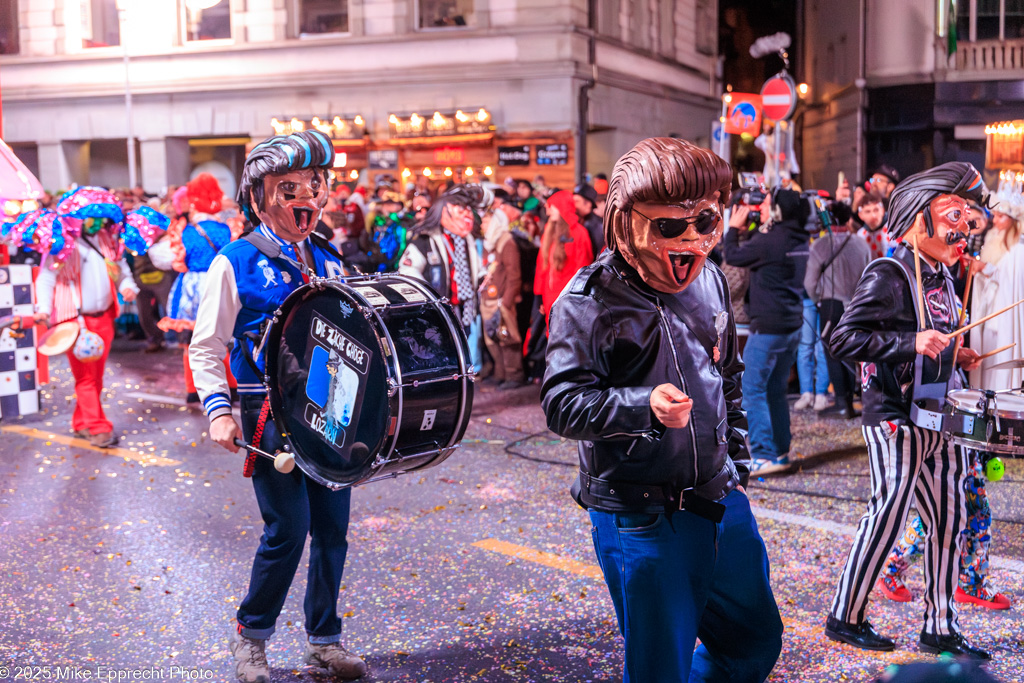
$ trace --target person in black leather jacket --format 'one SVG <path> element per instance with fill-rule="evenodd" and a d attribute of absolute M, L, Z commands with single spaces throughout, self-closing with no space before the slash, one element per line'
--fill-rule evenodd
<path fill-rule="evenodd" d="M 594 264 L 581 270 L 553 304 L 542 400 L 550 429 L 579 442 L 580 472 L 572 494 L 591 516 L 596 552 L 608 585 L 625 642 L 625 681 L 763 681 L 781 652 L 782 623 L 769 583 L 767 556 L 742 485 L 748 473 L 740 384 L 742 370 L 726 279 L 707 257 L 722 235 L 722 201 L 730 194 L 731 168 L 713 153 L 679 139 L 655 138 L 642 141 L 615 164 L 605 218 L 606 251 Z"/>
<path fill-rule="evenodd" d="M 808 256 L 809 235 L 804 227 L 808 210 L 799 193 L 791 190 L 777 189 L 764 199 L 760 214 L 769 219 L 746 241 L 740 244 L 739 233 L 746 224 L 751 207 L 737 204 L 730 218 L 730 229 L 725 236 L 725 260 L 730 266 L 750 268 L 749 307 L 750 331 L 744 351 L 746 367 L 743 379 L 744 406 L 748 415 L 752 474 L 758 476 L 789 469 L 789 452 L 792 440 L 787 389 L 790 371 L 795 362 L 803 323 L 803 282 Z"/>
<path fill-rule="evenodd" d="M 900 241 L 892 258 L 877 259 L 868 266 L 829 343 L 836 359 L 862 362 L 863 430 L 869 453 L 872 499 L 860 524 L 826 622 L 827 637 L 869 650 L 894 650 L 894 641 L 877 633 L 865 618 L 869 594 L 895 540 L 901 536 L 911 504 L 915 503 L 925 527 L 925 622 L 920 635 L 920 650 L 934 653 L 947 652 L 976 659 L 989 659 L 989 654 L 973 646 L 961 635 L 953 599 L 958 577 L 961 535 L 966 519 L 963 485 L 967 468 L 965 455 L 942 434 L 942 411 L 947 393 L 964 385 L 954 360 L 967 371 L 980 362 L 977 353 L 968 348 L 957 348 L 963 337 L 950 340 L 946 335 L 958 326 L 960 305 L 948 267 L 960 260 L 970 227 L 967 199 L 985 201 L 986 188 L 977 170 L 969 163 L 951 162 L 907 178 L 892 193 L 888 227 L 889 238 Z M 920 258 L 921 286 L 916 286 L 916 258 Z"/>

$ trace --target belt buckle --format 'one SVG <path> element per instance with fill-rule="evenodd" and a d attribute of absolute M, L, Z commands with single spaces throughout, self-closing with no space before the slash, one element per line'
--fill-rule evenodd
<path fill-rule="evenodd" d="M 679 492 L 679 499 L 678 510 L 682 511 L 686 509 L 684 504 L 687 492 L 692 492 L 694 488 L 690 487 Z"/>

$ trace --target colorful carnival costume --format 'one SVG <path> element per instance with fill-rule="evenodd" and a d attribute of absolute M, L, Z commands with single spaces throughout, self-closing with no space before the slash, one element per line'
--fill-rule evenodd
<path fill-rule="evenodd" d="M 114 323 L 118 310 L 118 292 L 128 301 L 134 299 L 138 289 L 123 258 L 125 249 L 137 254 L 145 253 L 154 236 L 167 226 L 166 218 L 145 206 L 125 217 L 119 201 L 110 191 L 94 187 L 80 187 L 62 197 L 55 211 L 39 210 L 23 215 L 0 230 L 0 236 L 16 247 L 28 247 L 44 256 L 37 282 L 38 318 L 46 317 L 52 325 L 78 320 L 78 340 L 67 356 L 75 381 L 76 403 L 72 420 L 73 431 L 79 438 L 87 438 L 96 447 L 111 447 L 119 441 L 104 413 L 101 399 L 105 363 L 114 334 Z"/>
<path fill-rule="evenodd" d="M 958 588 L 955 593 L 956 602 L 970 602 L 994 609 L 1007 609 L 1010 605 L 1009 599 L 994 587 L 989 576 L 989 551 L 991 543 L 990 529 L 992 521 L 992 515 L 985 488 L 986 482 L 981 454 L 977 451 L 972 451 L 972 466 L 966 477 L 964 486 L 967 520 L 963 535 Z M 903 582 L 904 573 L 922 555 L 925 530 L 920 515 L 915 514 L 909 521 L 903 536 L 893 549 L 883 569 L 878 588 L 890 599 L 902 602 L 909 602 L 914 598 Z"/>
<path fill-rule="evenodd" d="M 168 302 L 168 315 L 158 323 L 161 330 L 192 334 L 208 270 L 218 252 L 233 239 L 232 228 L 214 216 L 222 209 L 223 193 L 215 178 L 204 172 L 188 183 L 185 198 L 188 208 L 187 214 L 170 227 L 169 235 L 176 257 L 173 268 L 180 273 L 172 287 Z M 185 383 L 189 402 L 199 402 L 189 363 L 187 343 L 183 353 Z M 235 388 L 233 377 L 228 369 L 231 386 Z"/>

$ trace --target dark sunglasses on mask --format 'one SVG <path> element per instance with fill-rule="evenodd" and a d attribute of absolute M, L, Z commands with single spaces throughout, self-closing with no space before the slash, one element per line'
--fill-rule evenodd
<path fill-rule="evenodd" d="M 674 239 L 684 234 L 692 224 L 698 233 L 705 236 L 712 233 L 721 219 L 720 213 L 712 209 L 705 209 L 694 216 L 679 218 L 672 217 L 650 218 L 634 208 L 633 211 L 651 223 L 664 239 Z"/>

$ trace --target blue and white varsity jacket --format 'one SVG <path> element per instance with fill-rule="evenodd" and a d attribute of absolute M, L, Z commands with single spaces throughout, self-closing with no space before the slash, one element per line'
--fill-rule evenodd
<path fill-rule="evenodd" d="M 270 259 L 245 239 L 239 239 L 230 243 L 221 250 L 209 268 L 189 349 L 189 358 L 195 386 L 210 420 L 231 413 L 230 393 L 223 362 L 228 342 L 234 337 L 235 344 L 231 352 L 230 367 L 237 381 L 239 394 L 266 394 L 261 375 L 266 364 L 261 356 L 254 359 L 261 374 L 255 372 L 246 357 L 252 358 L 254 343 L 245 334 L 260 333 L 261 327 L 291 292 L 303 284 L 302 272 L 282 259 Z M 308 239 L 296 245 L 283 241 L 266 226 L 256 228 L 259 233 L 280 245 L 283 253 L 295 261 L 297 246 L 302 249 L 302 260 L 308 265 L 314 263 L 316 274 L 322 277 L 336 277 L 344 275 L 343 266 L 337 258 Z"/>

